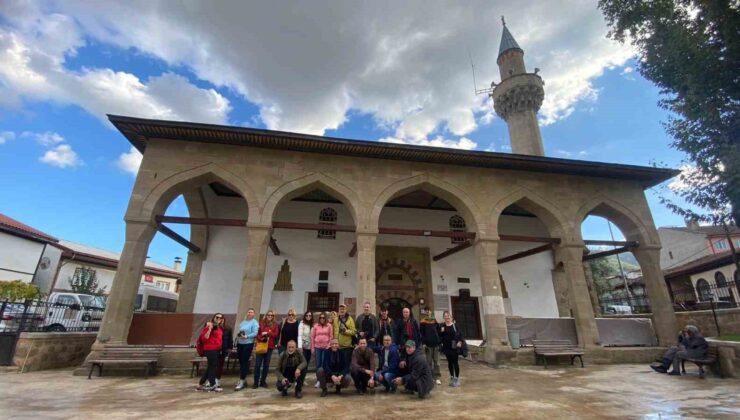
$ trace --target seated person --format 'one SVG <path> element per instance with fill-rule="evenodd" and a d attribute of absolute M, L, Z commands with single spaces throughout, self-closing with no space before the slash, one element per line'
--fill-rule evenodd
<path fill-rule="evenodd" d="M 394 384 L 399 385 L 403 384 L 407 392 L 417 392 L 420 399 L 426 398 L 434 387 L 435 382 L 432 375 L 432 371 L 422 351 L 417 351 L 415 341 L 409 339 L 405 344 L 405 350 L 408 356 L 407 363 L 410 372 L 407 375 L 394 379 Z"/>
<path fill-rule="evenodd" d="M 368 346 L 366 337 L 359 338 L 358 346 L 353 350 L 351 361 L 351 374 L 358 394 L 363 394 L 367 392 L 368 388 L 372 390 L 375 386 L 374 378 L 375 366 L 375 354 Z"/>
<path fill-rule="evenodd" d="M 377 351 L 379 358 L 379 364 L 378 369 L 375 373 L 375 382 L 382 384 L 385 388 L 386 392 L 396 392 L 396 386 L 393 381 L 398 375 L 398 367 L 400 359 L 399 353 L 396 344 L 392 342 L 392 337 L 389 335 L 385 335 L 382 340 L 382 346 L 377 349 Z"/>
<path fill-rule="evenodd" d="M 676 353 L 681 350 L 685 350 L 685 343 L 688 338 L 688 329 L 689 325 L 686 325 L 679 333 L 677 343 L 666 350 L 661 358 L 649 366 L 655 371 L 661 373 L 666 373 L 671 364 Z"/>
<path fill-rule="evenodd" d="M 302 387 L 306 374 L 307 363 L 303 353 L 297 350 L 297 346 L 295 340 L 290 340 L 287 344 L 287 350 L 280 355 L 276 372 L 277 376 L 277 389 L 281 392 L 282 396 L 287 396 L 290 387 L 295 385 L 295 398 L 302 398 Z"/>
<path fill-rule="evenodd" d="M 688 338 L 685 340 L 684 345 L 685 349 L 677 351 L 673 359 L 673 368 L 668 374 L 680 376 L 681 361 L 687 359 L 702 359 L 706 357 L 708 346 L 707 341 L 700 335 L 697 327 L 692 325 L 687 327 Z"/>
<path fill-rule="evenodd" d="M 328 393 L 327 385 L 333 385 L 335 388 L 335 393 L 340 395 L 341 389 L 350 385 L 350 376 L 343 373 L 346 369 L 345 364 L 345 360 L 339 348 L 339 343 L 337 338 L 330 339 L 330 347 L 324 356 L 322 366 L 317 369 L 317 376 L 321 390 L 321 397 L 326 397 Z"/>

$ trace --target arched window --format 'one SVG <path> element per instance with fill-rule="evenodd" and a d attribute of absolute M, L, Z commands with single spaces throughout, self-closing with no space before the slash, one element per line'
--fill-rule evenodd
<path fill-rule="evenodd" d="M 467 229 L 465 221 L 462 217 L 458 215 L 453 215 L 449 220 L 449 225 L 450 231 L 454 233 L 451 237 L 451 242 L 455 244 L 467 242 L 467 238 L 465 234 L 467 233 Z"/>
<path fill-rule="evenodd" d="M 727 282 L 725 277 L 723 273 L 718 271 L 714 273 L 715 282 L 717 287 L 725 287 L 727 286 Z"/>
<path fill-rule="evenodd" d="M 704 279 L 702 278 L 697 281 L 696 286 L 699 296 L 699 301 L 707 301 L 711 300 L 711 292 L 709 283 Z"/>
<path fill-rule="evenodd" d="M 334 209 L 330 208 L 326 208 L 321 211 L 319 217 L 319 224 L 328 225 L 336 225 L 337 221 L 337 213 Z M 317 234 L 317 238 L 326 239 L 336 239 L 336 231 L 332 230 L 319 230 Z"/>

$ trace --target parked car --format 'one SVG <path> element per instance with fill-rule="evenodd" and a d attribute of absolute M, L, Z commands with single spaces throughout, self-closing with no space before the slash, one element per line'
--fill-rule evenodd
<path fill-rule="evenodd" d="M 37 314 L 33 305 L 26 305 L 23 303 L 6 303 L 0 319 L 0 332 L 4 332 L 19 331 L 22 326 L 24 330 L 37 330 L 42 328 L 44 319 L 43 314 Z"/>
<path fill-rule="evenodd" d="M 134 307 L 135 312 L 165 312 L 174 313 L 177 307 L 177 303 L 179 295 L 176 293 L 163 290 L 151 285 L 140 284 Z"/>
<path fill-rule="evenodd" d="M 604 309 L 604 313 L 607 314 L 633 314 L 632 307 L 628 305 L 618 305 L 610 304 L 612 305 L 607 305 Z"/>
<path fill-rule="evenodd" d="M 47 331 L 59 332 L 72 330 L 77 331 L 97 331 L 100 326 L 105 308 L 106 302 L 105 297 L 85 294 L 66 292 L 55 292 L 50 295 L 47 301 L 46 310 L 44 316 L 43 329 Z"/>

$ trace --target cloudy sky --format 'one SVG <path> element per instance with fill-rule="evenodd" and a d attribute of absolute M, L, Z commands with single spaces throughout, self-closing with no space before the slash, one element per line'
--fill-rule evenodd
<path fill-rule="evenodd" d="M 437 1 L 371 2 L 331 1 L 314 2 L 170 1 L 34 1 L 4 0 L 0 2 L 0 177 L 0 211 L 55 236 L 118 251 L 124 238 L 122 219 L 141 157 L 104 118 L 108 114 L 237 125 L 370 140 L 505 152 L 510 152 L 505 123 L 494 115 L 490 99 L 473 94 L 472 59 L 479 89 L 499 79 L 495 61 L 501 32 L 501 14 L 524 51 L 528 69 L 540 68 L 547 96 L 539 115 L 547 156 L 646 165 L 656 162 L 678 167 L 683 156 L 668 147 L 669 141 L 660 124 L 667 115 L 657 107 L 658 90 L 636 73 L 631 48 L 607 40 L 607 29 L 594 1 Z M 158 236 L 149 251 L 152 258 L 167 263 L 186 252 L 178 245 Z M 658 204 L 655 191 L 647 192 L 657 225 L 679 225 L 682 221 Z M 608 236 L 604 221 L 596 220 L 584 224 L 588 238 Z M 184 203 L 177 199 L 169 209 L 171 214 L 185 214 Z"/>

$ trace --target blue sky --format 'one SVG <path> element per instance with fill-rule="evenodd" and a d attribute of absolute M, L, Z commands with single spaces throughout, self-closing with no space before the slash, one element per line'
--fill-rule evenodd
<path fill-rule="evenodd" d="M 142 16 L 129 17 L 125 5 L 111 4 L 85 8 L 85 3 L 10 2 L 0 5 L 0 176 L 0 211 L 57 237 L 115 251 L 121 250 L 124 232 L 123 217 L 135 177 L 137 157 L 124 137 L 103 119 L 107 113 L 219 123 L 286 130 L 342 137 L 509 152 L 506 125 L 493 115 L 490 103 L 474 96 L 467 53 L 462 56 L 456 44 L 467 44 L 476 62 L 477 81 L 498 79 L 495 60 L 501 25 L 483 32 L 468 28 L 478 15 L 439 18 L 447 8 L 426 10 L 446 37 L 422 31 L 415 21 L 381 28 L 363 24 L 387 20 L 370 9 L 361 24 L 338 30 L 340 41 L 327 37 L 326 26 L 320 21 L 329 11 L 299 10 L 260 10 L 265 15 L 276 14 L 294 33 L 282 31 L 257 42 L 248 41 L 260 35 L 248 32 L 222 33 L 217 19 L 203 18 L 197 10 L 170 15 L 147 3 L 137 5 Z M 511 31 L 525 50 L 529 68 L 541 67 L 546 84 L 546 102 L 540 114 L 546 156 L 642 165 L 658 162 L 677 168 L 683 156 L 668 146 L 670 142 L 661 125 L 668 115 L 657 107 L 658 89 L 637 74 L 629 49 L 604 40 L 606 29 L 597 11 L 563 14 L 564 23 L 542 25 L 549 16 L 532 2 L 529 19 L 508 19 Z M 148 251 L 153 260 L 170 264 L 176 256 L 186 257 L 184 248 L 158 234 Z M 657 226 L 680 225 L 682 221 L 658 203 L 655 189 L 646 192 Z M 595 219 L 584 222 L 584 238 L 608 239 L 606 221 Z M 183 200 L 174 201 L 167 213 L 186 216 Z M 226 20 L 233 9 L 208 11 Z M 413 17 L 414 8 L 396 13 Z M 498 15 L 503 5 L 491 9 L 490 16 Z M 352 15 L 340 7 L 330 13 Z M 254 13 L 253 7 L 242 11 L 247 17 Z M 175 228 L 187 237 L 187 227 Z M 308 46 L 289 48 L 306 40 Z M 217 39 L 228 39 L 222 49 Z"/>

